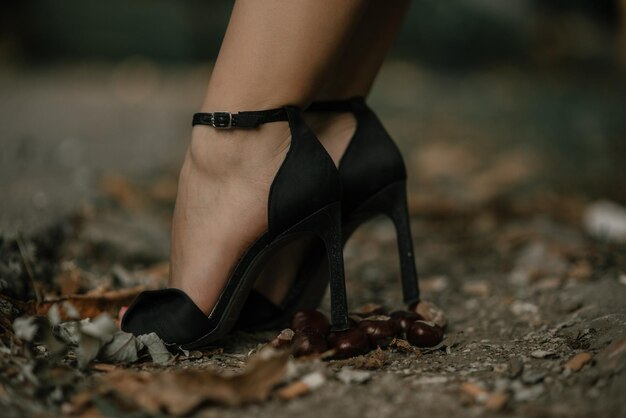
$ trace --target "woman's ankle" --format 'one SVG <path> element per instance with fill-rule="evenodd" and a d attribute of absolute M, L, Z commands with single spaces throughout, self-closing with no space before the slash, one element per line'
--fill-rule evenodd
<path fill-rule="evenodd" d="M 253 129 L 219 129 L 203 126 L 197 126 L 193 128 L 192 135 L 187 158 L 189 163 L 202 173 L 211 176 L 226 176 L 230 173 L 243 169 L 271 163 L 271 161 L 283 158 L 290 145 L 291 134 L 287 123 L 272 123 Z"/>
<path fill-rule="evenodd" d="M 353 114 L 348 112 L 337 113 L 327 112 L 310 112 L 305 114 L 305 118 L 307 123 L 315 133 L 318 138 L 337 166 L 347 147 L 356 129 L 357 122 Z"/>

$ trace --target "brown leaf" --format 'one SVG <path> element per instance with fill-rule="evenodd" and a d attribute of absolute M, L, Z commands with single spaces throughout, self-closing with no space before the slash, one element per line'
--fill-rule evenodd
<path fill-rule="evenodd" d="M 250 359 L 243 373 L 236 375 L 228 375 L 212 369 L 188 369 L 151 373 L 138 373 L 126 370 L 113 371 L 103 377 L 104 385 L 112 390 L 117 396 L 153 413 L 163 411 L 178 416 L 187 414 L 206 402 L 212 402 L 232 406 L 263 401 L 268 398 L 272 389 L 284 377 L 289 354 L 270 349 L 264 349 Z"/>
<path fill-rule="evenodd" d="M 566 362 L 564 366 L 567 369 L 574 371 L 578 371 L 586 364 L 590 362 L 593 358 L 591 354 L 586 352 L 581 352 L 576 355 Z"/>
<path fill-rule="evenodd" d="M 116 318 L 119 310 L 122 306 L 129 305 L 136 296 L 146 288 L 142 286 L 132 288 L 106 291 L 95 294 L 77 295 L 71 295 L 57 299 L 44 301 L 38 304 L 33 301 L 27 303 L 29 311 L 36 315 L 44 316 L 54 304 L 64 305 L 64 302 L 69 302 L 78 312 L 81 318 L 94 318 L 103 313 L 107 313 Z M 61 320 L 73 319 L 65 309 L 61 309 Z"/>
<path fill-rule="evenodd" d="M 357 369 L 365 369 L 370 370 L 379 369 L 383 367 L 385 363 L 385 353 L 379 346 L 377 349 L 370 353 L 366 355 L 362 355 L 343 360 L 334 360 L 332 364 L 335 366 L 341 366 L 339 367 L 348 366 Z"/>
<path fill-rule="evenodd" d="M 488 398 L 489 394 L 484 388 L 474 383 L 466 382 L 461 385 L 461 391 L 470 396 L 473 401 L 481 402 L 485 402 Z"/>
<path fill-rule="evenodd" d="M 490 394 L 485 403 L 485 408 L 490 411 L 499 411 L 505 408 L 507 404 L 509 399 L 509 395 L 505 393 L 501 392 L 495 392 Z"/>
<path fill-rule="evenodd" d="M 325 383 L 326 379 L 320 372 L 313 372 L 290 384 L 278 390 L 276 394 L 279 399 L 286 400 L 291 400 L 305 395 L 320 387 Z"/>
<path fill-rule="evenodd" d="M 391 343 L 389 347 L 398 349 L 400 351 L 413 354 L 421 355 L 421 350 L 411 344 L 406 340 L 398 338 L 395 338 Z"/>

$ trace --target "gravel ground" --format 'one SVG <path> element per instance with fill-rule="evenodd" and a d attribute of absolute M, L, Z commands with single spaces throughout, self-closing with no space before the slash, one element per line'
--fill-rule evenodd
<path fill-rule="evenodd" d="M 626 384 L 626 247 L 622 237 L 603 234 L 588 221 L 612 216 L 595 199 L 607 196 L 624 203 L 621 172 L 607 145 L 622 122 L 607 109 L 620 100 L 602 87 L 555 87 L 551 90 L 515 75 L 484 75 L 450 79 L 397 62 L 388 66 L 372 97 L 388 127 L 399 140 L 411 172 L 410 201 L 415 247 L 424 297 L 446 310 L 449 322 L 444 347 L 413 351 L 396 347 L 350 361 L 299 360 L 290 363 L 290 373 L 300 377 L 314 372 L 324 380 L 312 393 L 287 401 L 273 398 L 266 402 L 234 407 L 204 404 L 188 413 L 198 417 L 262 416 L 395 417 L 422 415 L 432 417 L 496 415 L 534 417 L 622 416 L 626 405 L 619 388 Z M 205 78 L 199 69 L 158 69 L 146 63 L 133 61 L 113 69 L 57 69 L 28 75 L 4 70 L 1 85 L 3 166 L 0 185 L 6 198 L 1 208 L 0 275 L 5 299 L 1 300 L 0 404 L 10 416 L 54 416 L 62 412 L 79 416 L 163 416 L 94 390 L 113 371 L 204 369 L 209 366 L 238 371 L 249 353 L 276 333 L 236 334 L 224 343 L 223 349 L 183 355 L 164 367 L 145 360 L 126 366 L 97 365 L 78 372 L 75 354 L 68 353 L 53 375 L 43 375 L 38 358 L 51 355 L 43 350 L 31 358 L 10 330 L 10 320 L 28 310 L 19 301 L 35 297 L 28 276 L 46 297 L 80 294 L 101 287 L 115 291 L 135 285 L 161 285 L 167 250 L 169 219 L 175 189 L 175 171 L 184 145 L 185 125 L 180 123 L 199 101 L 199 88 Z M 393 227 L 387 220 L 376 220 L 357 231 L 345 250 L 351 308 L 373 301 L 394 309 L 402 307 Z M 599 171 L 574 177 L 564 175 L 575 163 L 553 154 L 558 145 L 538 146 L 542 138 L 558 138 L 573 127 L 565 123 L 550 130 L 531 104 L 553 100 L 564 91 L 575 91 L 577 99 L 560 105 L 560 114 L 587 114 L 587 131 L 571 138 L 571 160 L 587 152 L 586 168 L 605 166 Z M 80 403 L 75 393 L 90 393 L 90 408 L 68 408 Z M 602 145 L 584 145 L 589 137 L 606 138 Z M 29 124 L 26 115 L 30 110 L 44 116 Z M 33 384 L 26 369 L 40 380 Z M 481 91 L 481 109 L 474 107 Z M 418 97 L 429 97 L 430 107 Z M 412 93 L 397 84 L 409 84 Z M 25 234 L 18 243 L 15 232 Z"/>

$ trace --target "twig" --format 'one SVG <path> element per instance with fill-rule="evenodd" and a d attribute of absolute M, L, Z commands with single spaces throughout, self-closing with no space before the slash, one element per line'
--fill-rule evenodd
<path fill-rule="evenodd" d="M 27 254 L 26 247 L 21 234 L 18 234 L 17 239 L 18 248 L 24 265 L 30 281 L 32 288 L 34 292 L 36 301 L 38 304 L 41 303 L 42 299 L 40 292 L 36 285 L 35 280 L 34 274 Z"/>

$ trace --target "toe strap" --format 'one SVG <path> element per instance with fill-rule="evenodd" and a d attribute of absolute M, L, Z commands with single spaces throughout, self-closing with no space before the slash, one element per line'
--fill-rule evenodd
<path fill-rule="evenodd" d="M 215 325 L 211 319 L 199 309 L 197 305 L 181 290 L 173 288 L 141 292 L 133 302 L 122 319 L 121 326 L 122 330 L 137 335 L 147 334 L 154 332 L 167 343 L 180 344 L 187 344 L 195 341 L 212 331 Z"/>

